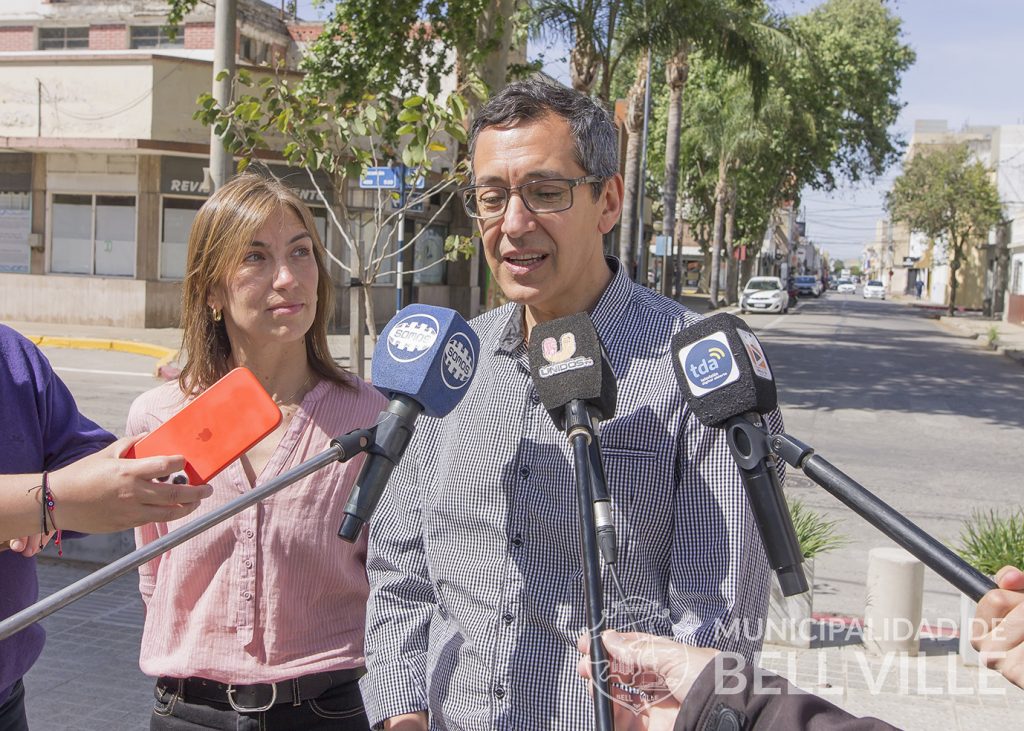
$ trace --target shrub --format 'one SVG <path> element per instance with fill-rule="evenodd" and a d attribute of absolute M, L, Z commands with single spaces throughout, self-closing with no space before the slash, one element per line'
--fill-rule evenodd
<path fill-rule="evenodd" d="M 822 514 L 807 507 L 799 500 L 788 501 L 789 510 L 802 553 L 804 559 L 810 559 L 827 552 L 839 548 L 847 543 L 847 538 L 836 530 L 838 520 L 829 520 Z"/>
<path fill-rule="evenodd" d="M 970 519 L 966 521 L 961 531 L 959 555 L 985 574 L 993 575 L 1005 565 L 1024 566 L 1024 510 L 1018 509 L 1005 518 L 994 510 L 984 511 L 973 510 Z"/>

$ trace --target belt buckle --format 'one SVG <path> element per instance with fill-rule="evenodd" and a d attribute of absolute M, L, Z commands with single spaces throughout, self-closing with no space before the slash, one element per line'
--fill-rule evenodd
<path fill-rule="evenodd" d="M 236 712 L 243 713 L 263 712 L 267 711 L 276 703 L 277 693 L 276 682 L 268 684 L 271 686 L 271 696 L 270 700 L 266 705 L 258 707 L 242 707 L 237 704 L 234 699 L 234 695 L 237 689 L 233 685 L 229 683 L 226 690 L 226 693 L 229 704 Z"/>

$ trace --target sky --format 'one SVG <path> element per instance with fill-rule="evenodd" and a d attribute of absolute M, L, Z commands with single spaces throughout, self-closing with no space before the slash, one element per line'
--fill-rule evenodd
<path fill-rule="evenodd" d="M 954 131 L 966 125 L 995 125 L 1024 124 L 1024 64 L 1020 56 L 1024 43 L 1024 0 L 892 0 L 889 4 L 902 19 L 904 39 L 917 53 L 916 63 L 904 74 L 900 96 L 905 105 L 893 130 L 908 140 L 916 119 L 945 119 Z M 837 259 L 857 258 L 866 243 L 874 241 L 876 221 L 887 217 L 883 207 L 884 195 L 900 172 L 896 165 L 873 184 L 841 187 L 831 194 L 806 189 L 802 197 L 802 210 L 807 222 L 806 235 Z M 568 71 L 562 51 L 531 41 L 530 57 L 543 53 L 548 73 L 568 84 Z M 816 0 L 769 0 L 773 6 L 786 13 L 803 13 L 821 3 Z M 310 0 L 299 0 L 299 16 L 310 19 L 318 17 Z"/>

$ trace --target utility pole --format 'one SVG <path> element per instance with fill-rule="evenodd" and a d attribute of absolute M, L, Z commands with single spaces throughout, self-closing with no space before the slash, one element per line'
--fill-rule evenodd
<path fill-rule="evenodd" d="M 217 105 L 222 109 L 227 107 L 231 100 L 232 78 L 235 72 L 237 0 L 215 0 L 215 27 L 213 77 L 212 89 Z M 224 148 L 222 141 L 215 131 L 215 126 L 211 126 L 210 151 L 210 174 L 212 182 L 211 194 L 222 186 L 234 173 L 233 155 Z M 223 78 L 218 80 L 221 72 L 225 72 Z"/>

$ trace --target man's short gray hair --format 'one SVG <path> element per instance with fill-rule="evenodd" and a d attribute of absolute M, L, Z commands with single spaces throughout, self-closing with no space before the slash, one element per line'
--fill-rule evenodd
<path fill-rule="evenodd" d="M 470 159 L 474 157 L 478 135 L 487 128 L 510 126 L 523 122 L 533 122 L 553 113 L 565 120 L 574 141 L 574 158 L 587 175 L 600 176 L 604 181 L 618 173 L 618 146 L 617 131 L 612 118 L 595 100 L 577 91 L 535 75 L 526 80 L 511 83 L 487 101 L 479 111 L 472 126 L 469 144 Z M 595 198 L 601 185 L 594 185 Z"/>

